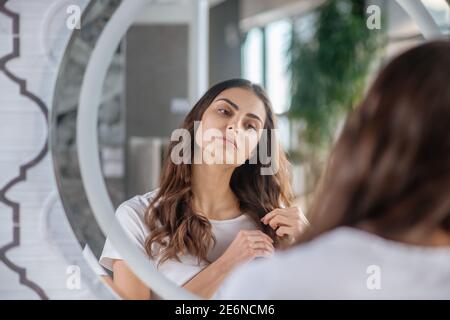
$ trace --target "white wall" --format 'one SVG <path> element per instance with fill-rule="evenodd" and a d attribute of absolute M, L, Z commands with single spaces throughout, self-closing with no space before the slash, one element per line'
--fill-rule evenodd
<path fill-rule="evenodd" d="M 5 67 L 0 69 L 0 299 L 68 299 L 113 298 L 112 294 L 104 286 L 87 265 L 82 256 L 81 249 L 68 224 L 58 196 L 52 165 L 52 160 L 47 148 L 49 129 L 46 117 L 50 116 L 55 82 L 59 64 L 72 31 L 65 24 L 69 15 L 66 11 L 68 5 L 74 4 L 83 9 L 87 4 L 87 0 L 10 0 L 0 11 L 0 61 L 7 61 Z M 67 282 L 71 279 L 67 272 L 70 265 L 80 266 L 81 285 L 79 289 L 68 289 Z M 17 31 L 12 27 L 16 23 Z"/>

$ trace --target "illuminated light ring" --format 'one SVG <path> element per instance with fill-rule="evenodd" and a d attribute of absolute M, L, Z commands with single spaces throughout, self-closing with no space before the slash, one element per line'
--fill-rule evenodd
<path fill-rule="evenodd" d="M 98 150 L 99 151 L 97 135 L 97 121 L 102 89 L 108 68 L 112 60 L 115 50 L 128 29 L 135 19 L 152 0 L 133 0 L 131 1 L 123 1 L 105 27 L 96 44 L 87 66 L 81 89 L 79 107 L 77 118 L 77 134 L 78 156 L 83 184 L 91 207 L 101 229 L 107 235 L 111 242 L 138 277 L 155 292 L 164 299 L 196 299 L 197 297 L 168 279 L 158 272 L 155 266 L 141 250 L 137 248 L 127 236 L 115 218 L 115 211 L 108 194 L 102 174 Z"/>

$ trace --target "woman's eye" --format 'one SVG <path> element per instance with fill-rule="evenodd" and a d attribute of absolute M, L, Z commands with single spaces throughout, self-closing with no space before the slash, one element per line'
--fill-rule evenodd
<path fill-rule="evenodd" d="M 220 109 L 219 107 L 218 112 L 224 115 L 229 115 L 230 113 L 227 109 L 221 108 Z"/>
<path fill-rule="evenodd" d="M 256 127 L 254 125 L 250 124 L 248 124 L 247 127 L 247 129 L 256 131 Z"/>

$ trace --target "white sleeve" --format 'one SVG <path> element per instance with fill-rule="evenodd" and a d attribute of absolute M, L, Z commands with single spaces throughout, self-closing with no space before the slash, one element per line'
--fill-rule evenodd
<path fill-rule="evenodd" d="M 147 235 L 146 231 L 146 227 L 139 214 L 133 208 L 126 204 L 122 204 L 116 211 L 116 218 L 123 229 L 125 233 L 134 244 L 145 253 L 145 242 Z M 120 254 L 112 245 L 108 237 L 105 242 L 103 250 L 101 256 L 99 260 L 100 265 L 112 271 L 112 265 L 114 260 L 124 260 Z"/>
<path fill-rule="evenodd" d="M 86 244 L 82 252 L 83 255 L 86 261 L 97 275 L 104 276 L 108 276 L 108 274 L 100 265 L 95 256 L 88 245 Z"/>

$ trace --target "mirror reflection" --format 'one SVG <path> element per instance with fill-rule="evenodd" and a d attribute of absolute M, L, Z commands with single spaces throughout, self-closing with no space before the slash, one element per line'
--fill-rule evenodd
<path fill-rule="evenodd" d="M 410 51 L 426 42 L 416 26 L 396 1 L 374 1 L 373 5 L 354 0 L 304 1 L 278 1 L 227 0 L 209 2 L 208 57 L 208 85 L 198 98 L 190 99 L 190 56 L 192 49 L 189 19 L 163 18 L 157 14 L 164 6 L 153 5 L 133 24 L 117 49 L 103 88 L 98 127 L 102 170 L 111 199 L 116 208 L 115 216 L 128 237 L 157 267 L 162 274 L 179 286 L 203 298 L 257 299 L 335 297 L 370 297 L 375 291 L 366 288 L 367 277 L 395 264 L 389 257 L 393 254 L 409 261 L 423 257 L 424 263 L 415 265 L 419 273 L 432 267 L 437 279 L 449 275 L 440 269 L 450 257 L 449 207 L 442 195 L 448 176 L 435 177 L 435 170 L 446 173 L 449 153 L 443 131 L 449 117 L 448 75 L 436 65 L 448 63 L 449 47 L 445 40 Z M 58 79 L 53 114 L 53 153 L 60 192 L 67 215 L 88 259 L 111 288 L 123 299 L 159 299 L 158 294 L 142 282 L 100 229 L 91 211 L 82 184 L 77 157 L 75 131 L 78 100 L 83 74 L 98 37 L 121 2 L 107 0 L 92 2 L 84 12 L 81 29 L 72 36 Z M 423 1 L 443 35 L 449 35 L 449 5 L 444 1 Z M 354 283 L 356 291 L 327 287 L 324 266 L 342 262 L 340 279 Z M 406 295 L 410 278 L 401 283 L 389 278 L 396 288 L 385 293 L 387 298 Z M 290 281 L 302 264 L 311 275 L 311 279 L 301 278 L 304 284 Z M 421 157 L 437 153 L 442 154 L 441 162 Z M 280 283 L 270 278 L 271 269 L 278 271 Z M 449 296 L 443 288 L 437 288 L 437 297 Z M 438 256 L 436 246 L 447 249 L 444 257 Z M 417 247 L 430 247 L 428 252 L 417 253 Z M 375 288 L 380 284 L 376 278 L 370 285 Z M 421 297 L 416 291 L 411 291 L 410 297 Z M 424 282 L 417 288 L 425 288 L 432 284 Z M 363 274 L 362 279 L 354 279 L 357 272 Z M 429 100 L 435 89 L 438 97 Z M 428 113 L 419 117 L 425 107 Z"/>

